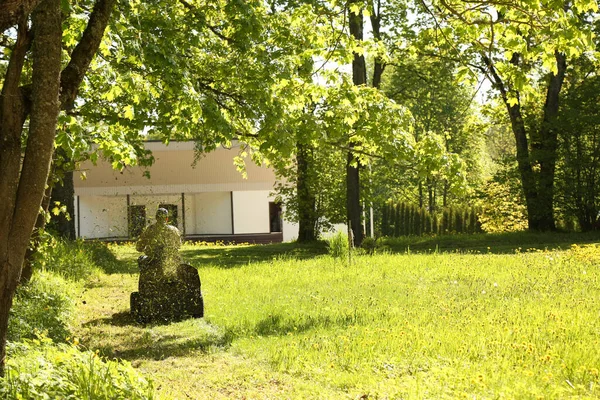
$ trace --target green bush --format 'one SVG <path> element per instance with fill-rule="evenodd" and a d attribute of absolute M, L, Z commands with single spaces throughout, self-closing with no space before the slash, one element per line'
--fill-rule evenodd
<path fill-rule="evenodd" d="M 338 232 L 328 240 L 328 251 L 331 256 L 335 258 L 343 258 L 347 256 L 349 249 L 348 236 L 342 232 Z"/>
<path fill-rule="evenodd" d="M 372 255 L 375 253 L 376 241 L 374 238 L 368 236 L 363 239 L 361 246 L 361 247 L 367 254 Z"/>
<path fill-rule="evenodd" d="M 381 253 L 386 251 L 388 249 L 385 245 L 384 240 L 381 238 L 376 239 L 371 237 L 365 237 L 361 245 L 362 250 L 368 255 L 372 255 L 376 253 Z"/>
<path fill-rule="evenodd" d="M 131 400 L 155 398 L 152 383 L 139 374 L 128 362 L 118 361 L 103 361 L 97 354 L 90 351 L 81 351 L 74 346 L 64 344 L 54 345 L 50 339 L 45 338 L 9 344 L 5 378 L 0 379 L 0 399 L 68 399 L 99 400 L 126 399 Z"/>
<path fill-rule="evenodd" d="M 34 260 L 34 270 L 40 270 L 45 269 L 57 273 L 67 279 L 77 281 L 85 280 L 98 275 L 100 273 L 100 269 L 94 257 L 98 252 L 95 246 L 81 240 L 73 241 L 66 241 L 48 236 L 42 245 L 38 254 Z"/>
<path fill-rule="evenodd" d="M 18 288 L 10 313 L 8 336 L 8 341 L 16 341 L 35 337 L 37 332 L 43 332 L 49 337 L 56 341 L 64 341 L 70 334 L 68 327 L 75 306 L 74 300 L 77 289 L 76 285 L 51 272 L 37 272 L 28 284 Z"/>

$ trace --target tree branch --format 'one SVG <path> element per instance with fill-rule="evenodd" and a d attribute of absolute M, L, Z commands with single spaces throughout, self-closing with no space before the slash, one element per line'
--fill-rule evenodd
<path fill-rule="evenodd" d="M 198 15 L 198 11 L 197 8 L 185 0 L 178 0 L 182 5 L 194 14 L 197 18 L 202 20 L 207 28 L 220 39 L 225 41 L 229 44 L 234 44 L 235 42 L 233 39 L 226 36 L 219 32 L 217 28 L 207 23 L 203 17 Z"/>
<path fill-rule="evenodd" d="M 18 24 L 21 18 L 29 15 L 37 6 L 42 0 L 0 0 L 0 32 L 2 32 L 9 28 Z"/>
<path fill-rule="evenodd" d="M 80 85 L 88 69 L 90 64 L 98 49 L 102 39 L 116 0 L 97 0 L 81 39 L 71 54 L 71 58 L 69 63 L 64 69 L 61 74 L 61 109 L 72 109 Z"/>
<path fill-rule="evenodd" d="M 8 232 L 15 204 L 21 160 L 21 136 L 23 125 L 26 119 L 26 98 L 21 93 L 19 86 L 26 55 L 31 43 L 31 35 L 27 30 L 27 18 L 23 17 L 20 23 L 15 44 L 10 56 L 0 96 L 0 172 L 0 193 L 5 196 L 3 206 L 0 210 L 0 232 Z"/>

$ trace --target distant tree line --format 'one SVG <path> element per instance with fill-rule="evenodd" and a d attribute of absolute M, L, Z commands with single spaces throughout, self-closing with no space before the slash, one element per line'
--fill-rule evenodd
<path fill-rule="evenodd" d="M 476 207 L 445 207 L 441 213 L 431 213 L 426 208 L 417 206 L 413 204 L 401 202 L 397 203 L 388 202 L 383 205 L 381 212 L 382 217 L 381 228 L 382 236 L 395 237 L 411 235 L 437 235 L 467 233 L 468 234 L 483 233 L 478 217 L 478 213 Z"/>

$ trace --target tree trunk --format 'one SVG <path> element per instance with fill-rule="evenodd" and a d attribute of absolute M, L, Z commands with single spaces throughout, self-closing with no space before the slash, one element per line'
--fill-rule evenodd
<path fill-rule="evenodd" d="M 448 195 L 449 185 L 447 180 L 445 178 L 443 182 L 442 195 L 442 207 L 444 208 L 448 207 Z"/>
<path fill-rule="evenodd" d="M 519 99 L 514 105 L 509 102 L 507 89 L 490 59 L 484 56 L 484 60 L 493 79 L 495 86 L 499 89 L 509 115 L 517 149 L 517 161 L 528 213 L 528 226 L 530 230 L 539 231 L 556 230 L 553 211 L 554 199 L 554 181 L 556 165 L 558 143 L 555 123 L 559 107 L 559 96 L 564 80 L 566 68 L 566 58 L 564 54 L 555 52 L 557 74 L 550 74 L 544 109 L 543 121 L 538 132 L 531 131 L 531 155 L 529 149 L 529 141 Z M 519 60 L 519 55 L 515 53 L 511 62 L 517 66 Z M 534 163 L 538 168 L 539 173 L 535 171 Z"/>
<path fill-rule="evenodd" d="M 32 235 L 31 234 L 30 243 L 27 249 L 19 282 L 19 285 L 24 285 L 30 282 L 33 274 L 33 256 L 37 253 L 41 240 L 41 232 L 45 229 L 46 223 L 46 218 L 45 216 L 50 204 L 50 200 L 52 191 L 52 186 L 48 184 L 45 191 L 44 197 L 42 201 L 41 208 L 43 211 L 38 214 Z"/>
<path fill-rule="evenodd" d="M 360 191 L 360 180 L 359 165 L 353 154 L 353 144 L 349 139 L 349 149 L 346 167 L 347 201 L 347 219 L 351 227 L 353 238 L 353 244 L 358 247 L 362 244 L 363 236 L 363 230 L 361 220 Z M 353 83 L 358 86 L 367 84 L 366 65 L 364 56 L 354 52 L 352 67 Z M 359 41 L 363 41 L 363 14 L 362 10 L 357 14 L 349 11 L 349 29 L 352 36 Z M 354 0 L 348 4 L 362 4 L 361 1 Z"/>
<path fill-rule="evenodd" d="M 432 182 L 430 178 L 427 178 L 427 182 L 428 202 L 428 211 L 433 214 L 435 212 L 434 193 L 433 186 Z"/>
<path fill-rule="evenodd" d="M 533 148 L 532 153 L 533 158 L 539 165 L 538 194 L 537 217 L 538 217 L 536 230 L 555 230 L 554 211 L 554 182 L 557 156 L 558 140 L 558 133 L 555 127 L 559 109 L 559 96 L 564 80 L 566 69 L 566 58 L 564 54 L 557 52 L 555 55 L 557 67 L 557 74 L 551 75 L 546 96 L 543 119 L 539 134 L 540 142 L 541 146 Z"/>
<path fill-rule="evenodd" d="M 528 225 L 530 230 L 539 230 L 538 202 L 538 195 L 535 176 L 530 160 L 527 133 L 524 121 L 521 112 L 520 104 L 510 105 L 506 100 L 505 103 L 508 111 L 515 140 L 517 153 L 517 162 L 526 203 L 528 218 Z"/>
<path fill-rule="evenodd" d="M 44 0 L 34 12 L 32 20 L 34 32 L 32 86 L 32 101 L 29 134 L 17 189 L 13 210 L 6 237 L 1 239 L 0 263 L 0 373 L 4 374 L 4 364 L 6 353 L 6 340 L 9 313 L 16 288 L 19 280 L 27 246 L 39 211 L 49 171 L 58 114 L 60 106 L 59 99 L 62 31 L 61 23 L 60 0 Z"/>
<path fill-rule="evenodd" d="M 354 246 L 357 247 L 361 245 L 363 238 L 363 234 L 361 212 L 359 197 L 359 188 L 360 182 L 358 165 L 355 167 L 351 165 L 355 160 L 353 154 L 349 151 L 347 160 L 346 171 L 347 199 L 347 216 L 352 232 Z"/>
<path fill-rule="evenodd" d="M 21 161 L 21 134 L 28 112 L 28 105 L 19 86 L 26 55 L 30 45 L 31 36 L 27 30 L 27 22 L 25 18 L 19 25 L 16 43 L 13 49 L 7 68 L 0 99 L 0 172 L 0 196 L 2 196 L 2 207 L 0 207 L 0 235 L 5 235 L 0 242 L 4 244 L 8 238 L 8 234 L 15 205 Z"/>
<path fill-rule="evenodd" d="M 377 42 L 381 41 L 381 0 L 375 0 L 372 5 L 373 10 L 370 17 L 372 32 L 374 38 Z M 376 56 L 374 59 L 372 87 L 379 89 L 380 87 L 382 75 L 385 69 L 386 65 L 381 57 Z"/>
<path fill-rule="evenodd" d="M 317 237 L 316 226 L 316 197 L 311 189 L 310 168 L 312 168 L 312 150 L 308 145 L 297 142 L 297 153 L 296 157 L 297 163 L 297 189 L 298 209 L 299 225 L 298 242 L 303 243 L 315 241 Z"/>
<path fill-rule="evenodd" d="M 72 105 L 89 65 L 99 46 L 116 0 L 97 0 L 85 30 L 61 76 L 60 67 L 62 32 L 61 23 L 60 0 L 44 0 L 35 10 L 32 18 L 35 40 L 33 50 L 32 83 L 24 87 L 19 87 L 24 61 L 31 39 L 27 32 L 27 8 L 21 8 L 19 13 L 23 14 L 19 26 L 16 43 L 10 58 L 2 88 L 0 108 L 0 198 L 3 205 L 0 209 L 0 374 L 4 373 L 8 317 L 33 228 L 37 219 L 49 172 L 53 149 L 57 118 L 60 108 Z M 28 115 L 30 115 L 29 134 L 24 152 L 21 146 L 21 134 Z M 0 19 L 8 3 L 34 4 L 30 1 L 0 0 Z M 21 153 L 25 156 L 21 163 Z"/>
<path fill-rule="evenodd" d="M 16 25 L 23 18 L 28 16 L 42 0 L 0 0 L 0 32 L 4 31 L 12 26 Z"/>

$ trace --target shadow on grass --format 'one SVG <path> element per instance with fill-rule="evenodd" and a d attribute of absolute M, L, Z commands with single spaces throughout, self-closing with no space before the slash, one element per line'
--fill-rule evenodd
<path fill-rule="evenodd" d="M 121 311 L 123 312 L 114 313 L 111 317 L 99 318 L 86 322 L 81 326 L 86 327 L 101 325 L 109 325 L 118 327 L 135 326 L 143 326 L 136 321 L 129 311 Z"/>
<path fill-rule="evenodd" d="M 600 232 L 576 233 L 567 233 L 557 232 L 547 233 L 525 232 L 512 232 L 508 233 L 484 234 L 464 235 L 427 236 L 419 237 L 413 236 L 394 238 L 385 238 L 385 244 L 393 253 L 404 253 L 408 251 L 417 253 L 446 252 L 508 254 L 513 254 L 518 251 L 522 252 L 538 250 L 567 249 L 576 244 L 591 244 L 600 242 Z"/>
<path fill-rule="evenodd" d="M 275 315 L 270 315 L 256 323 L 251 333 L 255 335 L 264 336 L 283 336 L 289 333 L 300 333 L 308 331 L 312 329 L 336 327 L 343 328 L 356 324 L 362 323 L 365 319 L 359 314 L 344 314 L 334 317 L 320 315 L 316 316 L 307 315 L 301 320 L 293 320 L 287 319 L 280 313 Z"/>
<path fill-rule="evenodd" d="M 135 274 L 139 273 L 139 269 L 137 265 L 137 261 L 121 260 L 117 260 L 118 264 L 113 264 L 111 269 L 103 268 L 103 269 L 106 274 Z"/>
<path fill-rule="evenodd" d="M 143 337 L 136 342 L 130 343 L 128 348 L 124 350 L 115 350 L 111 348 L 98 348 L 103 356 L 121 358 L 129 361 L 146 359 L 147 360 L 163 360 L 170 357 L 180 357 L 185 356 L 193 352 L 198 351 L 206 353 L 210 348 L 227 346 L 231 342 L 226 335 L 217 337 L 211 336 L 184 338 L 178 335 L 164 335 L 157 339 L 147 338 Z"/>
<path fill-rule="evenodd" d="M 308 259 L 327 253 L 327 242 L 317 242 L 306 244 L 299 244 L 294 242 L 263 245 L 247 245 L 213 246 L 184 244 L 180 253 L 184 261 L 199 268 L 209 264 L 223 269 L 240 267 L 251 263 L 269 261 L 276 259 Z M 98 263 L 106 274 L 120 273 L 135 274 L 139 272 L 137 265 L 137 259 L 141 253 L 134 251 L 133 247 L 117 246 L 113 248 L 117 254 L 105 255 Z"/>
<path fill-rule="evenodd" d="M 119 327 L 133 326 L 138 327 L 155 327 L 166 326 L 194 318 L 188 317 L 170 320 L 166 319 L 162 320 L 157 320 L 150 323 L 141 323 L 137 321 L 129 311 L 124 311 L 116 313 L 109 317 L 93 319 L 81 325 L 87 327 L 101 325 L 107 325 Z"/>
<path fill-rule="evenodd" d="M 352 325 L 364 323 L 363 317 L 359 314 L 342 314 L 334 317 L 321 315 L 315 316 L 307 315 L 299 320 L 286 318 L 283 314 L 270 315 L 257 322 L 247 330 L 242 333 L 235 333 L 210 324 L 201 319 L 191 321 L 192 326 L 187 326 L 191 320 L 181 321 L 182 326 L 174 323 L 143 325 L 137 323 L 128 312 L 118 312 L 107 318 L 101 318 L 87 322 L 83 327 L 92 327 L 102 325 L 109 325 L 129 328 L 113 335 L 109 343 L 95 344 L 94 348 L 100 351 L 103 356 L 110 358 L 116 357 L 130 361 L 139 360 L 161 360 L 171 357 L 178 357 L 185 356 L 198 351 L 205 353 L 209 352 L 211 348 L 220 348 L 229 346 L 235 339 L 251 336 L 284 336 L 290 333 L 299 334 L 313 329 L 324 328 L 345 328 Z"/>
<path fill-rule="evenodd" d="M 264 245 L 214 246 L 215 247 L 203 246 L 190 246 L 181 251 L 183 259 L 199 268 L 206 264 L 210 264 L 222 268 L 229 268 L 240 267 L 251 263 L 269 261 L 276 259 L 288 258 L 301 260 L 315 257 L 327 253 L 327 246 L 326 242 L 316 242 L 308 244 L 288 243 L 283 243 Z"/>
<path fill-rule="evenodd" d="M 553 249 L 567 249 L 574 244 L 600 243 L 600 232 L 578 233 L 549 233 L 513 232 L 509 233 L 490 234 L 427 236 L 413 236 L 394 238 L 385 238 L 384 243 L 392 253 L 404 253 L 408 251 L 418 253 L 444 252 L 512 254 L 518 251 Z M 327 243 L 323 241 L 307 244 L 283 243 L 264 245 L 207 246 L 203 245 L 185 244 L 180 253 L 184 260 L 198 268 L 208 265 L 226 269 L 240 267 L 252 263 L 270 261 L 276 259 L 295 259 L 300 260 L 313 258 L 327 253 Z M 138 272 L 136 261 L 140 253 L 122 247 L 117 258 L 114 254 L 107 254 L 102 248 L 98 262 L 106 273 L 126 273 L 133 274 Z"/>
<path fill-rule="evenodd" d="M 155 323 L 144 325 L 137 323 L 130 313 L 125 311 L 113 314 L 111 317 L 92 320 L 82 326 L 87 327 L 109 325 L 124 328 L 113 334 L 109 343 L 102 341 L 94 346 L 103 356 L 111 358 L 115 357 L 125 359 L 130 361 L 142 359 L 160 360 L 170 357 L 184 356 L 194 351 L 207 352 L 210 348 L 228 346 L 231 342 L 233 336 L 221 329 L 208 323 L 201 319 L 191 319 L 174 322 Z"/>

